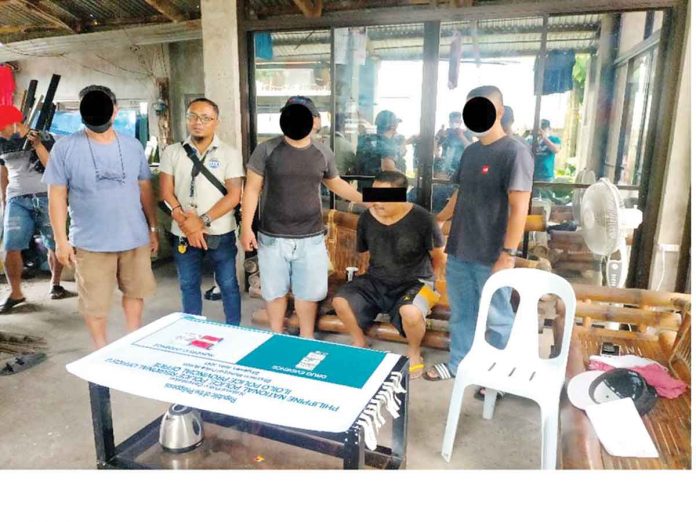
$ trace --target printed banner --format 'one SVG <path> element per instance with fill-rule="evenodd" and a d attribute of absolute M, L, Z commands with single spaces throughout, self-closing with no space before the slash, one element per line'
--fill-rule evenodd
<path fill-rule="evenodd" d="M 399 358 L 396 354 L 356 348 L 329 342 L 310 340 L 209 321 L 199 317 L 177 313 L 162 318 L 91 354 L 66 366 L 69 372 L 87 381 L 139 396 L 239 417 L 301 429 L 330 432 L 346 431 L 389 375 Z"/>

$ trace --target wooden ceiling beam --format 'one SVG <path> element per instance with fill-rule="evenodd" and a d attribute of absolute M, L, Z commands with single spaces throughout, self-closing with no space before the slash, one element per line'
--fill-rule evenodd
<path fill-rule="evenodd" d="M 323 0 L 293 0 L 295 4 L 302 12 L 307 18 L 317 18 L 321 17 L 323 6 Z"/>
<path fill-rule="evenodd" d="M 171 19 L 163 15 L 154 15 L 152 16 L 129 17 L 111 18 L 107 19 L 104 21 L 96 20 L 92 20 L 84 22 L 84 26 L 85 30 L 98 28 L 100 29 L 136 25 L 160 24 L 171 22 Z"/>
<path fill-rule="evenodd" d="M 52 31 L 57 29 L 54 25 L 43 26 L 23 25 L 13 25 L 9 26 L 5 25 L 0 27 L 0 35 L 4 35 L 21 34 L 28 33 L 36 31 Z"/>
<path fill-rule="evenodd" d="M 181 22 L 189 19 L 188 15 L 178 7 L 170 0 L 145 0 L 146 3 L 173 22 Z"/>

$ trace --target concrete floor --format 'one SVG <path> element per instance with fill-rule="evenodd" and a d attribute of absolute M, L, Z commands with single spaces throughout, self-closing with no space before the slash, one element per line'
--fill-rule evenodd
<path fill-rule="evenodd" d="M 25 293 L 29 301 L 9 315 L 0 315 L 0 328 L 4 331 L 44 336 L 48 342 L 48 359 L 37 366 L 13 376 L 0 376 L 0 469 L 94 469 L 95 457 L 87 384 L 65 371 L 65 365 L 89 353 L 89 338 L 76 308 L 76 298 L 53 302 L 47 298 L 48 280 L 42 279 L 25 282 Z M 509 396 L 498 402 L 493 420 L 487 422 L 481 418 L 482 402 L 472 399 L 473 387 L 467 391 L 451 464 L 446 462 L 439 456 L 453 381 L 433 382 L 418 379 L 412 381 L 409 402 L 408 469 L 538 469 L 540 458 L 539 409 L 532 401 Z M 211 428 L 203 446 L 186 455 L 175 457 L 153 450 L 143 457 L 151 464 L 173 468 L 294 469 L 341 468 L 340 460 L 244 434 Z M 116 444 L 166 411 L 168 404 L 111 391 Z M 145 321 L 149 322 L 178 309 L 179 296 L 175 270 L 170 263 L 155 270 L 159 285 L 157 295 L 146 304 Z M 115 338 L 125 333 L 124 323 L 115 296 L 110 325 L 110 337 Z M 243 324 L 248 326 L 253 311 L 262 306 L 262 301 L 243 295 Z M 221 303 L 204 301 L 204 313 L 212 320 L 223 320 Z M 439 350 L 424 349 L 426 365 L 447 360 L 447 353 Z M 405 354 L 405 345 L 375 340 L 374 348 Z M 322 338 L 336 342 L 348 342 L 348 336 L 321 334 Z M 380 440 L 389 441 L 389 429 L 386 425 L 380 432 Z M 2 283 L 0 298 L 4 300 L 7 286 Z M 74 282 L 64 284 L 73 291 Z M 207 280 L 204 288 L 212 286 Z"/>

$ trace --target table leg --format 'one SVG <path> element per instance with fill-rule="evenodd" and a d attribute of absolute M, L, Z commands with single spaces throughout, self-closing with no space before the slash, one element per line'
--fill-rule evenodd
<path fill-rule="evenodd" d="M 408 364 L 404 364 L 401 369 L 402 379 L 402 385 L 406 390 L 402 397 L 401 403 L 398 409 L 399 417 L 393 420 L 392 427 L 392 455 L 402 461 L 400 468 L 404 469 L 406 465 L 407 445 L 408 411 L 409 381 Z"/>
<path fill-rule="evenodd" d="M 115 455 L 115 448 L 110 399 L 110 389 L 93 383 L 89 383 L 90 400 L 91 406 L 93 428 L 97 460 L 97 468 L 102 469 L 107 468 L 107 464 Z"/>
<path fill-rule="evenodd" d="M 359 469 L 364 467 L 365 458 L 364 443 L 364 435 L 361 427 L 355 424 L 346 432 L 344 448 L 344 469 Z"/>

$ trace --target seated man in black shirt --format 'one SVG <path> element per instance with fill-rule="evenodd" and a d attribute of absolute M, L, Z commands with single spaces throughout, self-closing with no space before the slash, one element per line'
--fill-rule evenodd
<path fill-rule="evenodd" d="M 389 313 L 391 322 L 408 341 L 408 353 L 411 377 L 422 376 L 423 368 L 420 345 L 426 330 L 425 318 L 437 301 L 438 297 L 434 290 L 434 272 L 441 270 L 445 263 L 444 238 L 433 217 L 425 209 L 411 203 L 399 202 L 395 203 L 374 203 L 368 211 L 362 213 L 358 221 L 356 246 L 358 252 L 370 251 L 370 259 L 367 273 L 358 277 L 343 287 L 333 300 L 334 308 L 351 335 L 355 346 L 367 346 L 364 332 L 379 313 Z M 407 187 L 407 177 L 399 171 L 382 171 L 375 177 L 373 188 L 394 188 Z"/>

